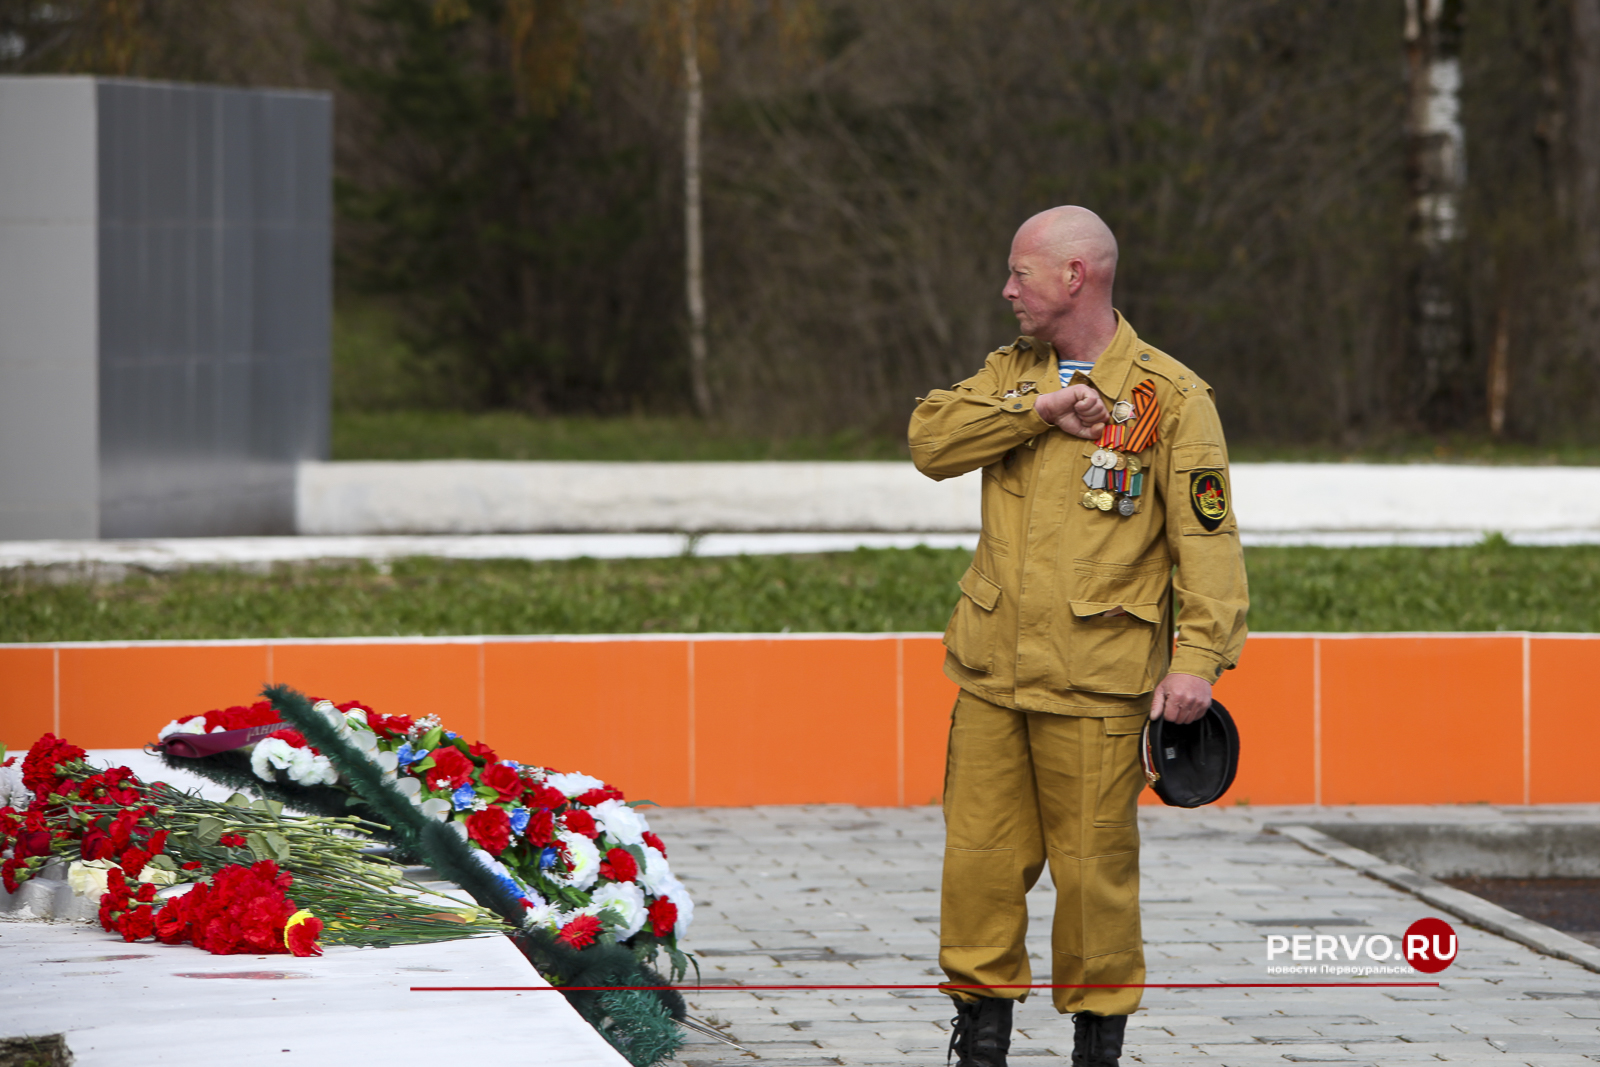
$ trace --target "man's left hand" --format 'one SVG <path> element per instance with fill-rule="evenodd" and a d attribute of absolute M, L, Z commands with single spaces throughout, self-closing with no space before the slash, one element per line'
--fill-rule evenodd
<path fill-rule="evenodd" d="M 1091 440 L 1097 439 L 1109 417 L 1103 400 L 1097 391 L 1090 386 L 1080 383 L 1041 395 L 1036 401 L 1034 411 L 1043 419 L 1069 435 Z"/>
<path fill-rule="evenodd" d="M 1154 691 L 1150 716 L 1153 720 L 1163 718 L 1177 724 L 1186 724 L 1199 719 L 1211 705 L 1211 683 L 1197 676 L 1179 673 L 1172 673 L 1167 675 Z"/>

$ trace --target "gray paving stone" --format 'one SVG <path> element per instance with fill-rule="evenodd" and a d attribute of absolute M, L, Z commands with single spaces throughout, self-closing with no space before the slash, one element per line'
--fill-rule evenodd
<path fill-rule="evenodd" d="M 781 808 L 653 810 L 651 818 L 699 905 L 686 948 L 697 952 L 707 981 L 754 983 L 930 984 L 936 982 L 938 888 L 943 831 L 936 809 Z M 1462 953 L 1435 988 L 1279 989 L 1151 989 L 1130 1024 L 1125 1064 L 1281 1067 L 1293 1063 L 1503 1065 L 1507 1067 L 1593 1067 L 1600 1059 L 1600 975 L 1457 923 Z M 1596 820 L 1600 807 L 1526 809 L 1464 808 L 1142 810 L 1144 927 L 1150 983 L 1294 981 L 1266 972 L 1265 939 L 1269 933 L 1398 934 L 1432 910 L 1419 900 L 1261 830 L 1266 822 Z M 951 1006 L 936 990 L 696 992 L 688 996 L 693 1015 L 714 1019 L 761 1058 L 790 1067 L 856 1067 L 943 1063 Z M 1013 1059 L 1024 1064 L 1068 1056 L 1072 1029 L 1040 991 L 1017 1009 Z M 1032 894 L 1028 946 L 1037 981 L 1047 981 L 1052 890 L 1047 874 Z M 753 1062 L 733 1047 L 696 1037 L 679 1056 L 685 1067 L 715 1067 Z M 1367 924 L 1290 929 L 1260 924 L 1261 919 L 1313 919 L 1351 917 Z M 1431 980 L 1413 973 L 1384 980 Z"/>

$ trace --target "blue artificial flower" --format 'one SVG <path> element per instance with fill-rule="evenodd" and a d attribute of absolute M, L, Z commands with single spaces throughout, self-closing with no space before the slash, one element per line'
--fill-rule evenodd
<path fill-rule="evenodd" d="M 510 815 L 510 826 L 514 834 L 521 835 L 530 821 L 531 813 L 527 808 L 518 807 L 511 810 Z"/>
<path fill-rule="evenodd" d="M 396 753 L 399 765 L 404 766 L 420 761 L 427 756 L 430 750 L 426 749 L 414 749 L 409 741 L 402 744 Z"/>
<path fill-rule="evenodd" d="M 512 898 L 520 900 L 527 898 L 526 891 L 513 880 L 509 877 L 502 875 L 496 877 L 502 888 L 506 890 Z"/>
<path fill-rule="evenodd" d="M 459 811 L 471 808 L 477 800 L 476 792 L 472 784 L 464 784 L 455 790 L 451 797 L 455 810 Z"/>
<path fill-rule="evenodd" d="M 556 848 L 552 847 L 546 847 L 541 852 L 539 858 L 539 865 L 540 869 L 547 869 L 553 867 L 557 861 L 558 853 Z"/>
<path fill-rule="evenodd" d="M 449 731 L 444 731 L 444 737 L 450 740 L 456 740 L 459 736 L 457 733 Z"/>

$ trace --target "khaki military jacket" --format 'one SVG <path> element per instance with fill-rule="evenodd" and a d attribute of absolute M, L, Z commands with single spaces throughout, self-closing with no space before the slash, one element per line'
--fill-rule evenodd
<path fill-rule="evenodd" d="M 1146 473 L 1136 513 L 1128 517 L 1082 505 L 1095 443 L 1060 432 L 1033 412 L 1036 397 L 1061 389 L 1056 353 L 1049 344 L 1024 337 L 990 354 L 979 374 L 921 400 L 910 423 L 910 454 L 919 470 L 938 481 L 982 468 L 982 535 L 944 639 L 947 675 L 963 688 L 992 703 L 1025 710 L 1092 716 L 1127 714 L 1130 698 L 1147 706 L 1150 692 L 1170 670 L 1215 681 L 1238 661 L 1246 635 L 1247 583 L 1231 498 L 1226 445 L 1210 387 L 1179 361 L 1142 342 L 1119 313 L 1117 334 L 1085 380 L 1100 392 L 1108 410 L 1146 380 L 1153 382 L 1160 412 L 1156 442 L 1137 456 Z"/>

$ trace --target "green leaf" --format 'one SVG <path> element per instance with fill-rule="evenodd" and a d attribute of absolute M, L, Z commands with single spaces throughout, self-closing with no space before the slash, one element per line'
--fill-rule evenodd
<path fill-rule="evenodd" d="M 251 807 L 253 800 L 245 794 L 241 792 L 235 792 L 223 803 L 229 806 L 245 808 Z"/>
<path fill-rule="evenodd" d="M 271 831 L 256 831 L 247 835 L 246 841 L 255 861 L 274 860 L 280 863 L 288 863 L 291 857 L 290 843 L 282 835 Z"/>
<path fill-rule="evenodd" d="M 430 750 L 437 748 L 440 744 L 443 734 L 442 727 L 435 727 L 426 733 L 419 743 L 419 747 Z"/>
<path fill-rule="evenodd" d="M 226 828 L 226 824 L 216 818 L 209 816 L 202 816 L 196 823 L 193 835 L 196 841 L 203 846 L 214 846 L 218 843 Z"/>
<path fill-rule="evenodd" d="M 647 799 L 638 799 L 640 800 L 627 801 L 625 805 L 634 808 L 645 806 L 661 806 L 655 801 Z"/>
<path fill-rule="evenodd" d="M 164 853 L 155 856 L 148 862 L 148 866 L 167 871 L 173 871 L 177 870 L 177 864 L 170 855 Z"/>
<path fill-rule="evenodd" d="M 281 802 L 265 798 L 258 798 L 250 805 L 253 810 L 266 812 L 276 817 L 281 815 L 284 807 Z"/>

